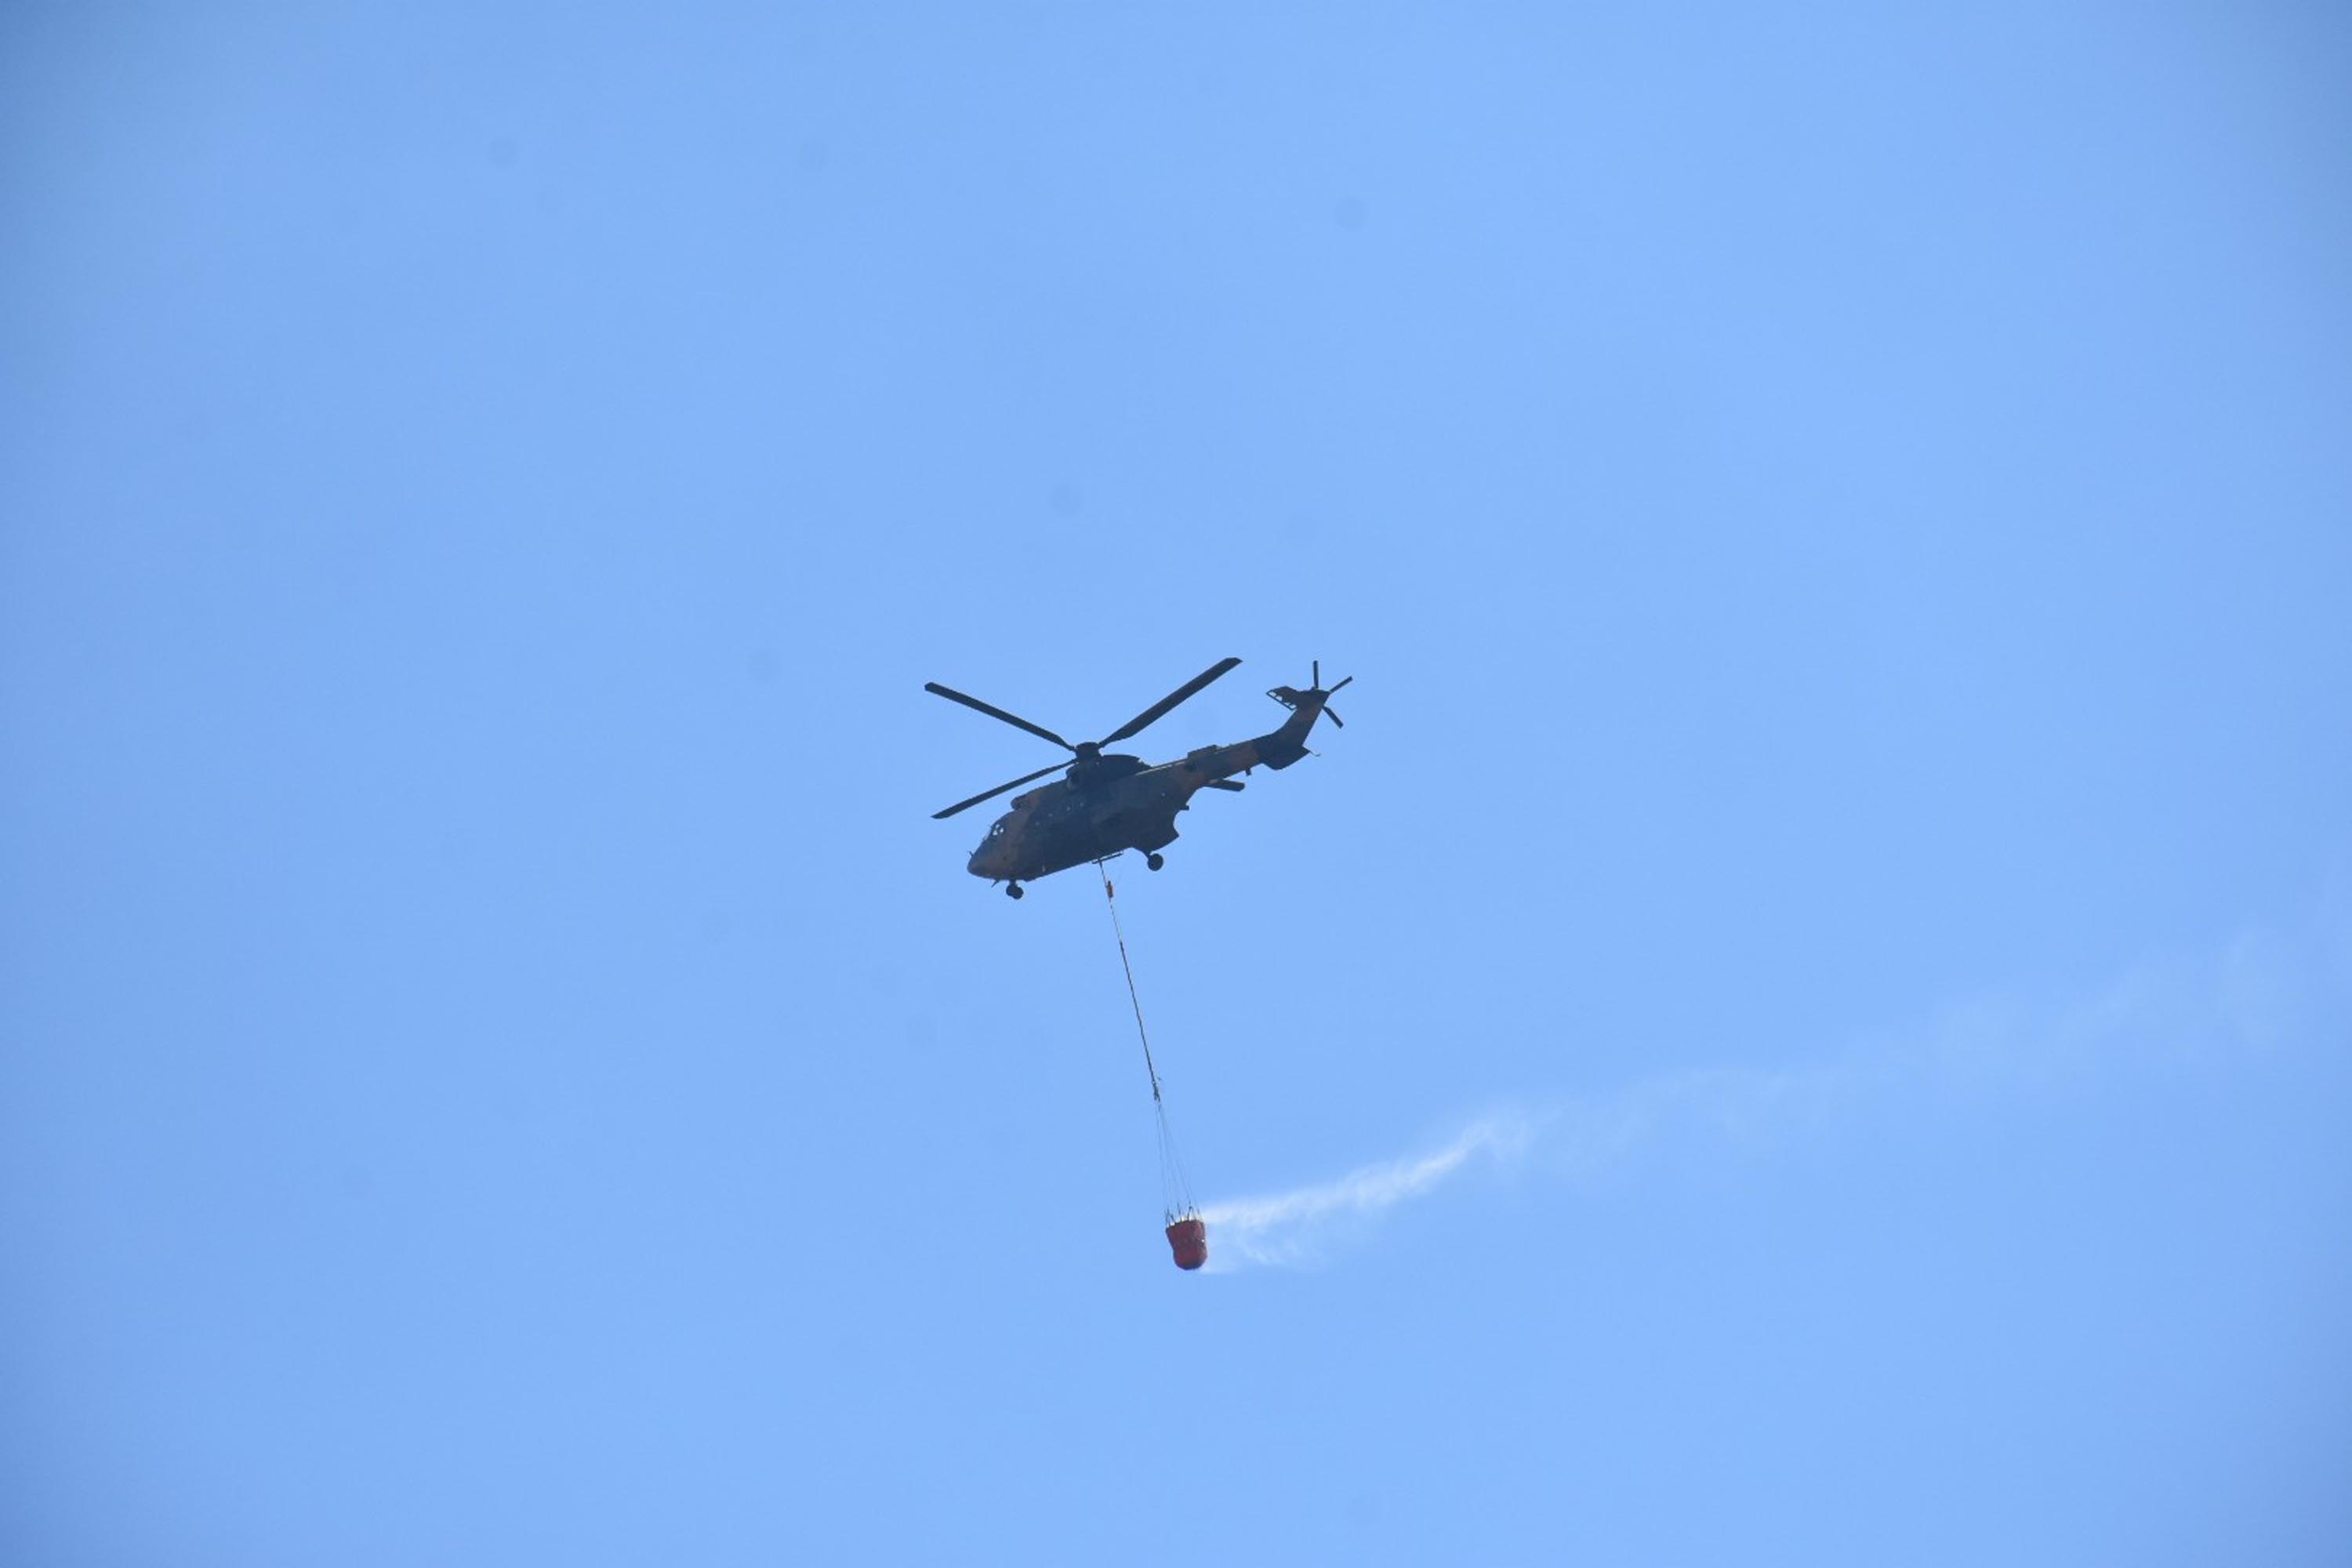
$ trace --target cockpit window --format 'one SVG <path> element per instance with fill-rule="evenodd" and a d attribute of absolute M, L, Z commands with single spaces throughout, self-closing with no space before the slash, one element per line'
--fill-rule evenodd
<path fill-rule="evenodd" d="M 1003 837 L 1006 831 L 1006 823 L 1001 820 L 992 826 L 987 836 L 992 838 L 995 838 Z"/>

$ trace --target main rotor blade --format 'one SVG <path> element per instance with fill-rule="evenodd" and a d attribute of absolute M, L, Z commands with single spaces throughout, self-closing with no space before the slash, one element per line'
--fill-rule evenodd
<path fill-rule="evenodd" d="M 1043 738 L 1075 752 L 1078 749 L 1060 736 L 1032 722 L 971 697 L 935 682 L 927 682 L 924 689 Z"/>
<path fill-rule="evenodd" d="M 1037 772 L 976 795 L 933 814 L 934 819 L 943 819 L 953 816 L 971 806 L 1066 767 L 1068 764 L 1057 763 Z"/>
<path fill-rule="evenodd" d="M 1100 743 L 1106 746 L 1132 737 L 1243 661 L 1237 658 L 1227 658 L 1202 673 L 1104 739 Z"/>

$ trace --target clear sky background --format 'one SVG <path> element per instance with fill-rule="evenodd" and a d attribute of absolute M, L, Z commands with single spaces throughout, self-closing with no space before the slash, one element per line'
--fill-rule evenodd
<path fill-rule="evenodd" d="M 2352 1531 L 2352 21 L 2340 6 L 857 5 L 6 8 L 0 51 L 0 1559 L 30 1564 L 1033 1563 L 2345 1563 Z M 1142 737 L 1154 758 L 1270 728 L 1269 685 L 1355 674 L 1317 758 L 1197 805 L 1160 874 L 1119 862 L 1120 906 L 1217 1269 L 1180 1276 L 1161 1239 L 1149 1099 L 1097 880 L 1066 873 L 1014 905 L 962 870 L 988 816 L 928 813 L 1052 759 L 1044 743 L 922 694 L 938 679 L 1074 735 L 1099 734 L 1224 655 L 1248 662 Z"/>

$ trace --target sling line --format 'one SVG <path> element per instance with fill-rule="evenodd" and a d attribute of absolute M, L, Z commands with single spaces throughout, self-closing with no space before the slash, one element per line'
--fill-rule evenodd
<path fill-rule="evenodd" d="M 1105 863 L 1097 860 L 1097 871 L 1101 875 L 1148 1073 L 1158 1128 L 1164 1205 L 1171 1219 L 1196 1212 L 1168 1121 L 1161 1083 L 1156 1071 L 1130 960 L 1116 905 L 1115 891 Z"/>

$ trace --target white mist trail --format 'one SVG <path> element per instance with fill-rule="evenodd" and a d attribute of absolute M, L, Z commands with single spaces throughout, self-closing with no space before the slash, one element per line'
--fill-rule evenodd
<path fill-rule="evenodd" d="M 1513 1114 L 1474 1121 L 1443 1148 L 1428 1154 L 1360 1168 L 1335 1180 L 1270 1195 L 1241 1199 L 1206 1206 L 1201 1211 L 1215 1240 L 1211 1252 L 1212 1268 L 1227 1268 L 1226 1257 L 1260 1264 L 1304 1261 L 1317 1237 L 1338 1221 L 1365 1218 L 1433 1189 L 1481 1154 L 1501 1163 L 1515 1160 L 1525 1151 L 1533 1128 L 1526 1117 Z"/>
<path fill-rule="evenodd" d="M 1309 1264 L 1365 1234 L 1399 1205 L 1428 1196 L 1477 1167 L 1497 1173 L 1532 1164 L 1557 1178 L 1589 1180 L 1628 1163 L 1639 1152 L 1678 1139 L 1752 1147 L 1823 1126 L 1861 1109 L 1951 1096 L 2042 1091 L 2129 1061 L 2167 1071 L 2213 1066 L 2228 1053 L 2264 1053 L 2311 1037 L 2323 1019 L 2336 1019 L 2352 980 L 2352 938 L 2339 929 L 2296 944 L 2253 933 L 2203 959 L 2139 966 L 2107 987 L 2062 1005 L 2035 1008 L 1996 997 L 1949 1010 L 1934 1023 L 1906 1035 L 1879 1039 L 1820 1061 L 1780 1068 L 1695 1068 L 1664 1075 L 1609 1094 L 1490 1112 L 1470 1121 L 1432 1152 L 1360 1166 L 1332 1180 L 1206 1205 L 1212 1271 Z"/>

